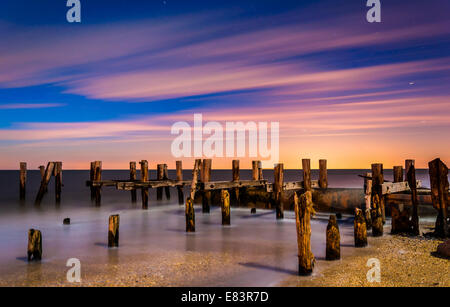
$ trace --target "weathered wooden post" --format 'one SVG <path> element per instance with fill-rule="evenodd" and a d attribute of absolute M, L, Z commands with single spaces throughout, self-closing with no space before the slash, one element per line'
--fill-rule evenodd
<path fill-rule="evenodd" d="M 182 161 L 176 161 L 176 180 L 179 181 L 183 181 L 183 180 Z M 178 199 L 179 205 L 183 205 L 184 203 L 184 197 L 183 186 L 177 186 L 178 195 Z"/>
<path fill-rule="evenodd" d="M 252 180 L 259 180 L 259 173 L 258 162 L 260 161 L 252 161 Z"/>
<path fill-rule="evenodd" d="M 102 179 L 102 162 L 100 161 L 95 161 L 94 164 L 94 180 L 97 181 L 101 181 Z M 96 206 L 100 206 L 101 204 L 101 186 L 97 186 L 96 188 L 95 186 L 95 202 Z"/>
<path fill-rule="evenodd" d="M 406 159 L 408 160 L 405 160 L 405 173 L 403 182 L 404 181 L 408 181 L 408 177 L 407 176 L 409 169 L 411 166 L 415 165 L 415 160 L 410 159 Z"/>
<path fill-rule="evenodd" d="M 157 167 L 157 180 L 163 180 L 164 176 L 164 164 L 158 164 Z M 163 187 L 159 187 L 155 190 L 157 190 L 157 200 L 162 200 Z"/>
<path fill-rule="evenodd" d="M 365 218 L 362 210 L 358 208 L 355 209 L 354 230 L 354 235 L 355 247 L 363 247 L 367 246 L 367 231 Z"/>
<path fill-rule="evenodd" d="M 56 203 L 60 203 L 61 199 L 61 194 L 63 182 L 62 184 L 62 162 L 55 162 L 54 172 L 55 174 L 55 197 Z"/>
<path fill-rule="evenodd" d="M 41 181 L 44 177 L 45 175 L 45 167 L 46 166 L 43 165 L 39 166 L 39 168 L 41 177 Z"/>
<path fill-rule="evenodd" d="M 371 197 L 372 191 L 372 174 L 370 173 L 366 173 L 364 180 L 365 201 L 365 210 L 364 214 L 366 222 L 366 229 L 369 230 L 372 228 L 371 207 L 371 201 L 372 195 Z"/>
<path fill-rule="evenodd" d="M 148 182 L 149 179 L 148 174 L 148 162 L 147 160 L 143 160 L 141 161 L 140 162 L 141 170 L 141 174 L 140 174 L 142 183 L 143 182 Z M 141 191 L 142 205 L 142 209 L 148 209 L 148 203 L 149 193 L 148 188 L 142 186 Z"/>
<path fill-rule="evenodd" d="M 259 180 L 263 180 L 263 175 L 262 162 L 260 161 L 258 161 L 258 168 L 259 176 Z"/>
<path fill-rule="evenodd" d="M 28 232 L 28 238 L 27 257 L 28 261 L 37 260 L 41 260 L 42 258 L 42 235 L 40 231 L 34 229 L 30 229 Z"/>
<path fill-rule="evenodd" d="M 53 173 L 54 165 L 54 163 L 52 162 L 48 162 L 44 177 L 41 182 L 41 183 L 35 202 L 35 204 L 39 205 L 44 195 L 47 190 L 48 184 L 50 180 Z"/>
<path fill-rule="evenodd" d="M 409 168 L 407 174 L 407 179 L 411 192 L 411 198 L 413 210 L 412 209 L 411 224 L 411 230 L 412 234 L 416 235 L 420 235 L 419 226 L 418 206 L 417 191 L 417 184 L 415 172 L 415 165 L 413 162 L 412 164 Z"/>
<path fill-rule="evenodd" d="M 169 180 L 168 168 L 167 164 L 163 164 L 164 175 L 163 176 L 163 180 Z M 169 200 L 170 200 L 170 188 L 171 187 L 167 186 L 163 189 L 165 190 L 166 199 Z"/>
<path fill-rule="evenodd" d="M 280 163 L 275 165 L 274 171 L 274 175 L 273 194 L 276 207 L 276 219 L 283 219 L 284 217 L 284 210 L 282 201 L 283 197 L 283 189 L 284 171 L 284 167 L 282 163 Z"/>
<path fill-rule="evenodd" d="M 319 162 L 319 187 L 323 189 L 325 189 L 328 187 L 327 170 L 327 160 L 323 159 L 320 159 Z"/>
<path fill-rule="evenodd" d="M 326 260 L 336 260 L 340 259 L 340 236 L 339 227 L 337 222 L 336 215 L 330 215 L 329 220 L 327 227 L 326 234 Z"/>
<path fill-rule="evenodd" d="M 119 225 L 120 219 L 119 215 L 111 215 L 109 218 L 108 238 L 108 247 L 118 247 L 119 245 Z"/>
<path fill-rule="evenodd" d="M 240 173 L 239 160 L 233 160 L 232 163 L 232 180 L 235 182 L 240 180 Z M 235 188 L 234 191 L 234 198 L 235 200 L 237 205 L 239 205 L 240 201 L 239 192 L 239 188 Z"/>
<path fill-rule="evenodd" d="M 195 194 L 197 189 L 198 175 L 201 165 L 201 159 L 196 159 L 194 165 L 194 169 L 193 167 L 191 186 L 190 193 L 190 197 L 193 202 L 195 198 Z"/>
<path fill-rule="evenodd" d="M 383 236 L 383 226 L 384 198 L 382 194 L 382 185 L 384 181 L 383 172 L 383 164 L 372 164 L 372 197 L 371 201 L 372 205 L 371 218 L 372 216 L 372 232 L 373 236 Z"/>
<path fill-rule="evenodd" d="M 309 275 L 312 273 L 315 262 L 315 258 L 311 250 L 311 228 L 310 223 L 311 215 L 315 214 L 313 207 L 312 199 L 312 195 L 311 191 L 307 191 L 301 195 L 299 200 L 297 193 L 294 193 L 294 207 L 296 219 L 297 240 L 298 248 L 299 271 L 299 275 Z"/>
<path fill-rule="evenodd" d="M 221 193 L 221 199 L 222 219 L 222 225 L 230 225 L 230 201 L 229 192 L 226 190 L 222 190 Z"/>
<path fill-rule="evenodd" d="M 90 178 L 91 186 L 90 184 L 91 199 L 92 203 L 95 199 L 95 188 L 92 184 L 92 183 L 95 179 L 95 162 L 90 162 Z M 41 178 L 44 179 L 44 176 Z"/>
<path fill-rule="evenodd" d="M 395 183 L 399 182 L 403 182 L 403 167 L 401 166 L 394 166 L 393 169 L 393 182 Z"/>
<path fill-rule="evenodd" d="M 204 159 L 202 163 L 201 177 L 201 181 L 202 183 L 206 183 L 210 181 L 211 175 L 212 160 L 210 159 Z M 209 191 L 203 191 L 202 194 L 202 212 L 205 213 L 210 213 L 210 206 L 211 192 Z"/>
<path fill-rule="evenodd" d="M 192 198 L 188 197 L 186 201 L 185 216 L 186 214 L 186 232 L 195 232 L 195 219 L 194 202 Z"/>
<path fill-rule="evenodd" d="M 137 179 L 137 173 L 136 162 L 133 161 L 129 163 L 130 171 L 130 181 L 136 181 Z M 132 203 L 136 203 L 137 201 L 137 196 L 136 189 L 132 189 L 131 192 L 131 199 Z"/>
<path fill-rule="evenodd" d="M 450 237 L 450 231 L 449 226 L 447 222 L 448 194 L 449 187 L 448 176 L 448 167 L 438 158 L 428 163 L 429 167 L 430 182 L 431 188 L 431 195 L 433 206 L 438 212 L 438 214 L 435 225 L 435 235 L 441 237 Z"/>
<path fill-rule="evenodd" d="M 25 199 L 26 189 L 27 169 L 27 163 L 25 162 L 20 162 L 20 179 L 19 192 L 20 200 L 24 200 Z"/>
<path fill-rule="evenodd" d="M 310 159 L 302 159 L 303 178 L 303 186 L 305 190 L 306 191 L 311 191 L 311 172 Z"/>

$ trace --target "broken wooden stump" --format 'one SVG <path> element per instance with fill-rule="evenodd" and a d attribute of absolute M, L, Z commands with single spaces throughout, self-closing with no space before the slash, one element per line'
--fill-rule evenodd
<path fill-rule="evenodd" d="M 55 176 L 55 200 L 57 204 L 59 204 L 61 200 L 61 195 L 63 183 L 62 182 L 62 162 L 55 162 L 54 172 Z"/>
<path fill-rule="evenodd" d="M 94 180 L 97 181 L 101 181 L 102 179 L 102 162 L 100 161 L 95 161 L 94 164 Z M 96 207 L 101 205 L 101 186 L 98 186 L 94 188 L 94 197 Z"/>
<path fill-rule="evenodd" d="M 130 169 L 130 181 L 136 181 L 137 179 L 137 174 L 136 176 L 137 171 L 136 166 L 136 162 L 133 162 L 133 161 L 129 163 Z M 137 202 L 137 196 L 136 189 L 133 189 L 129 192 L 131 192 L 131 200 L 133 204 Z"/>
<path fill-rule="evenodd" d="M 64 218 L 63 223 L 63 225 L 70 225 L 71 220 L 69 219 L 71 218 Z"/>
<path fill-rule="evenodd" d="M 222 219 L 222 225 L 230 225 L 230 196 L 228 191 L 226 190 L 222 190 L 221 193 L 221 199 Z"/>
<path fill-rule="evenodd" d="M 257 210 L 256 212 L 256 207 L 255 207 L 251 208 L 250 214 L 251 213 L 252 214 L 256 214 Z"/>
<path fill-rule="evenodd" d="M 41 184 L 38 193 L 36 197 L 35 204 L 39 205 L 40 204 L 45 193 L 47 191 L 48 185 L 49 182 L 53 173 L 54 167 L 54 162 L 48 162 L 44 177 L 41 182 Z"/>
<path fill-rule="evenodd" d="M 176 180 L 179 181 L 183 181 L 182 165 L 182 161 L 176 161 Z M 183 205 L 184 203 L 184 194 L 182 185 L 177 187 L 178 197 L 178 201 L 179 205 Z"/>
<path fill-rule="evenodd" d="M 372 187 L 371 200 L 372 208 L 371 212 L 372 224 L 372 232 L 373 236 L 382 236 L 383 234 L 384 201 L 384 197 L 382 193 L 382 185 L 384 181 L 383 172 L 383 164 L 372 164 Z"/>
<path fill-rule="evenodd" d="M 354 230 L 354 235 L 355 247 L 363 247 L 367 246 L 367 234 L 366 223 L 364 215 L 362 210 L 358 208 L 355 209 Z"/>
<path fill-rule="evenodd" d="M 280 163 L 275 165 L 274 172 L 274 173 L 273 196 L 276 208 L 276 219 L 283 219 L 284 217 L 284 209 L 282 203 L 283 193 L 284 167 L 282 163 Z"/>
<path fill-rule="evenodd" d="M 203 159 L 201 170 L 201 174 L 200 178 L 202 183 L 206 183 L 210 181 L 211 177 L 211 175 L 212 159 Z M 210 209 L 211 193 L 210 191 L 203 191 L 202 194 L 202 213 L 210 213 Z"/>
<path fill-rule="evenodd" d="M 194 202 L 192 198 L 188 197 L 186 201 L 185 216 L 186 214 L 186 232 L 195 232 L 195 219 Z"/>
<path fill-rule="evenodd" d="M 302 159 L 303 178 L 303 187 L 305 191 L 311 191 L 312 187 L 311 178 L 311 166 L 310 159 Z"/>
<path fill-rule="evenodd" d="M 252 180 L 259 180 L 259 173 L 258 162 L 260 161 L 252 161 Z"/>
<path fill-rule="evenodd" d="M 340 235 L 339 228 L 336 217 L 334 214 L 329 217 L 329 221 L 327 226 L 326 235 L 326 260 L 336 260 L 340 259 Z"/>
<path fill-rule="evenodd" d="M 364 179 L 365 202 L 365 208 L 364 212 L 366 223 L 366 229 L 369 230 L 372 228 L 371 206 L 371 202 L 372 196 L 371 197 L 372 192 L 372 179 L 371 181 L 372 174 L 370 173 L 366 173 L 366 175 Z"/>
<path fill-rule="evenodd" d="M 163 164 L 163 180 L 169 180 L 168 168 L 167 164 Z M 164 188 L 167 201 L 168 200 L 170 200 L 170 188 L 171 187 L 167 186 L 165 187 Z"/>
<path fill-rule="evenodd" d="M 297 242 L 298 247 L 299 275 L 309 275 L 312 273 L 315 262 L 315 258 L 311 250 L 311 227 L 310 223 L 311 215 L 316 214 L 313 208 L 312 195 L 311 191 L 307 191 L 299 197 L 295 191 L 294 196 L 294 209 L 296 218 L 296 222 Z"/>
<path fill-rule="evenodd" d="M 446 165 L 438 158 L 428 163 L 429 167 L 430 182 L 431 188 L 431 195 L 433 206 L 438 212 L 438 214 L 435 225 L 435 229 L 434 234 L 439 237 L 450 237 L 450 231 L 447 219 L 449 182 L 448 181 L 448 169 Z"/>
<path fill-rule="evenodd" d="M 157 175 L 157 180 L 163 180 L 164 176 L 164 164 L 158 164 L 157 167 L 157 171 L 156 169 Z M 163 191 L 163 187 L 159 187 L 155 190 L 157 190 L 157 200 L 162 200 Z"/>
<path fill-rule="evenodd" d="M 142 182 L 146 182 L 149 180 L 148 173 L 148 161 L 146 160 L 142 160 L 141 162 L 140 160 L 141 171 L 140 178 Z M 148 209 L 148 205 L 149 193 L 148 188 L 142 187 L 141 190 L 142 205 L 142 209 Z"/>
<path fill-rule="evenodd" d="M 25 198 L 26 192 L 26 188 L 27 170 L 27 163 L 25 162 L 20 162 L 20 169 L 19 192 L 20 200 L 24 200 Z"/>
<path fill-rule="evenodd" d="M 192 178 L 190 192 L 190 196 L 189 196 L 192 201 L 194 201 L 197 188 L 198 176 L 201 165 L 201 159 L 196 159 L 194 165 L 194 167 L 192 173 Z"/>
<path fill-rule="evenodd" d="M 41 260 L 42 258 L 42 235 L 40 231 L 41 230 L 30 229 L 28 232 L 28 240 L 27 257 L 28 261 L 37 260 Z"/>
<path fill-rule="evenodd" d="M 415 172 L 415 165 L 414 160 L 410 160 L 410 161 L 414 161 L 413 162 L 409 167 L 406 175 L 408 184 L 411 191 L 412 213 L 410 224 L 410 233 L 414 235 L 420 235 L 419 228 L 418 203 L 417 192 L 417 184 Z"/>
<path fill-rule="evenodd" d="M 232 181 L 236 182 L 240 180 L 240 173 L 239 160 L 233 160 L 232 163 Z M 240 200 L 239 195 L 239 188 L 235 188 L 234 191 L 233 196 L 234 194 L 234 200 L 236 205 L 239 205 Z"/>
<path fill-rule="evenodd" d="M 403 182 L 403 167 L 401 166 L 394 166 L 393 169 L 393 181 L 394 183 L 399 182 Z"/>
<path fill-rule="evenodd" d="M 327 189 L 328 188 L 327 169 L 327 160 L 323 159 L 320 159 L 319 162 L 319 179 L 318 184 L 319 182 L 319 187 L 323 189 Z"/>
<path fill-rule="evenodd" d="M 109 218 L 108 238 L 108 247 L 118 247 L 119 245 L 119 228 L 120 216 L 118 215 L 111 215 Z"/>

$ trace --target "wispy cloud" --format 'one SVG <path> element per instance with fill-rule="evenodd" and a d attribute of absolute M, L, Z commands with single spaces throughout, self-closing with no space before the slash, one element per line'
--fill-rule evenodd
<path fill-rule="evenodd" d="M 67 104 L 57 103 L 12 103 L 8 104 L 2 104 L 0 105 L 0 109 L 6 110 L 17 109 L 35 109 L 50 108 L 61 107 L 66 105 Z"/>

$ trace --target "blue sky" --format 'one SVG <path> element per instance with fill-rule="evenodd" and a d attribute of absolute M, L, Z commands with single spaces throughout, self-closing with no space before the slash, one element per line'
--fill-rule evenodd
<path fill-rule="evenodd" d="M 82 23 L 72 25 L 66 21 L 66 1 L 37 1 L 2 1 L 0 13 L 0 147 L 3 151 L 1 168 L 12 168 L 19 158 L 41 164 L 40 160 L 66 158 L 69 166 L 77 168 L 92 157 L 79 152 L 96 149 L 113 168 L 127 158 L 123 143 L 135 145 L 136 156 L 151 155 L 159 158 L 167 155 L 170 144 L 170 126 L 176 120 L 192 120 L 193 112 L 201 112 L 210 120 L 279 120 L 282 131 L 282 158 L 294 166 L 299 154 L 334 157 L 336 167 L 361 167 L 376 158 L 367 143 L 368 138 L 383 142 L 377 157 L 385 157 L 391 164 L 407 155 L 415 155 L 422 164 L 435 155 L 450 157 L 448 144 L 443 148 L 439 142 L 449 130 L 449 58 L 450 52 L 449 1 L 382 1 L 382 22 L 369 24 L 365 19 L 367 8 L 364 1 L 126 1 L 82 0 Z M 341 144 L 348 149 L 339 152 L 320 146 L 322 142 L 330 144 Z M 394 156 L 389 149 L 400 137 L 403 150 Z M 363 148 L 364 158 L 348 158 L 356 148 Z M 147 135 L 156 145 L 151 148 L 143 145 L 142 135 Z M 430 144 L 426 153 L 417 143 Z M 298 147 L 295 140 L 308 146 L 308 150 Z M 303 126 L 295 121 L 295 114 L 302 119 Z M 353 114 L 361 108 L 362 119 Z M 384 105 L 393 110 L 386 115 Z M 80 135 L 73 134 L 79 128 Z"/>

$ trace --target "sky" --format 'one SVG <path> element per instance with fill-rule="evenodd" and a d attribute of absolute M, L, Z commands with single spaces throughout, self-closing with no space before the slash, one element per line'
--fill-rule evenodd
<path fill-rule="evenodd" d="M 304 1 L 270 0 L 161 1 L 81 0 L 81 23 L 67 23 L 65 0 L 3 0 L 0 6 L 0 169 L 17 169 L 20 161 L 26 161 L 30 170 L 49 161 L 63 161 L 65 169 L 88 169 L 90 161 L 101 160 L 105 169 L 126 169 L 129 161 L 149 160 L 150 168 L 156 168 L 156 163 L 166 163 L 173 169 L 177 158 L 171 154 L 171 145 L 175 137 L 171 132 L 172 125 L 179 121 L 193 122 L 194 114 L 202 114 L 204 121 L 280 122 L 279 158 L 286 168 L 301 168 L 301 158 L 311 158 L 312 168 L 318 168 L 318 159 L 328 159 L 328 168 L 367 169 L 373 163 L 383 163 L 385 168 L 404 164 L 405 159 L 415 159 L 417 168 L 427 168 L 427 162 L 439 156 L 447 165 L 450 161 L 450 17 L 450 2 L 446 0 L 415 1 L 399 0 L 381 0 L 381 23 L 367 23 L 365 0 Z M 231 168 L 231 158 L 213 158 L 213 168 Z M 252 157 L 241 158 L 241 168 L 250 168 Z M 183 158 L 185 169 L 194 162 L 191 158 Z"/>

